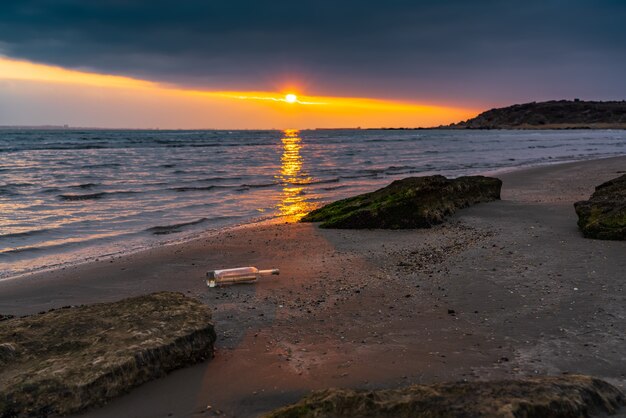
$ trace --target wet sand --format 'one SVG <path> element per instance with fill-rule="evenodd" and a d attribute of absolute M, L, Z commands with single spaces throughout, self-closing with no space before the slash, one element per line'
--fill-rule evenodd
<path fill-rule="evenodd" d="M 502 200 L 459 211 L 448 223 L 428 230 L 394 231 L 322 230 L 311 224 L 264 224 L 229 230 L 187 243 L 7 281 L 0 282 L 0 314 L 22 315 L 67 305 L 108 301 L 160 290 L 177 290 L 203 301 L 213 308 L 218 337 L 216 358 L 142 386 L 100 408 L 81 414 L 86 417 L 136 417 L 239 416 L 253 416 L 297 399 L 311 389 L 342 386 L 360 388 L 396 387 L 408 384 L 467 379 L 485 379 L 543 374 L 582 373 L 600 377 L 626 390 L 626 302 L 624 295 L 626 272 L 626 243 L 583 239 L 577 228 L 573 202 L 588 198 L 595 186 L 626 171 L 626 156 L 522 170 L 497 176 L 504 181 Z M 281 275 L 259 283 L 207 290 L 203 277 L 207 269 L 245 265 L 281 269 Z"/>

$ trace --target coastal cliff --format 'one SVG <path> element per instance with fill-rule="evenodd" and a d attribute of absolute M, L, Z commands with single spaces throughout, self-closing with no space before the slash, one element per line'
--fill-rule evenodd
<path fill-rule="evenodd" d="M 626 129 L 626 101 L 602 101 L 560 100 L 558 101 L 533 102 L 488 110 L 469 120 L 443 127 L 457 129 Z"/>

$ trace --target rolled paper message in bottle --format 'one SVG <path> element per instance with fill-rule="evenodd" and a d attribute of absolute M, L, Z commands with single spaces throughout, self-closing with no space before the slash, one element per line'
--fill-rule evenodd
<path fill-rule="evenodd" d="M 237 268 L 217 270 L 207 272 L 207 287 L 214 287 L 228 284 L 243 283 L 251 283 L 255 282 L 261 277 L 280 274 L 278 269 L 259 270 L 255 267 L 240 267 L 242 268 Z"/>

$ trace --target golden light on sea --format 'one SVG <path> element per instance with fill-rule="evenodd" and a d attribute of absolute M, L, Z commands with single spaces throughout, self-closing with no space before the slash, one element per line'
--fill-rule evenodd
<path fill-rule="evenodd" d="M 304 185 L 310 183 L 311 179 L 303 170 L 303 160 L 300 151 L 302 147 L 302 140 L 299 135 L 299 131 L 294 129 L 288 129 L 283 132 L 281 161 L 280 174 L 275 177 L 282 183 L 282 191 L 279 202 L 277 206 L 279 211 L 282 216 L 288 217 L 288 221 L 297 221 L 312 209 L 312 205 L 306 200 Z"/>
<path fill-rule="evenodd" d="M 298 100 L 296 95 L 290 93 L 285 96 L 285 101 L 288 103 L 296 103 Z"/>

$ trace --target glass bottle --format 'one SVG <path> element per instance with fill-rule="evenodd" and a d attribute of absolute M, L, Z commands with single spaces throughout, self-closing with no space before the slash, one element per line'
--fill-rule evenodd
<path fill-rule="evenodd" d="M 227 284 L 242 283 L 250 283 L 255 282 L 260 278 L 264 276 L 276 275 L 280 274 L 278 269 L 260 270 L 255 267 L 240 267 L 242 268 L 237 268 L 217 270 L 207 272 L 207 287 L 214 287 Z"/>

